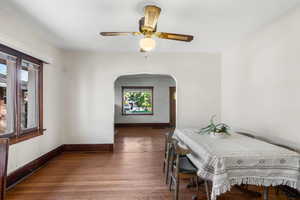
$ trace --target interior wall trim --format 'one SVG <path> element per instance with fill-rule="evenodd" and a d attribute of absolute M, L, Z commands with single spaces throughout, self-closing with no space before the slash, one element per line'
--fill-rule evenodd
<path fill-rule="evenodd" d="M 47 153 L 32 161 L 14 171 L 7 176 L 6 183 L 6 188 L 9 189 L 11 188 L 26 178 L 45 165 L 51 160 L 57 156 L 64 152 L 77 151 L 84 151 L 105 152 L 113 152 L 113 144 L 64 144 Z"/>
<path fill-rule="evenodd" d="M 113 144 L 66 144 L 64 145 L 63 146 L 63 151 L 89 151 L 106 152 L 113 152 Z"/>
<path fill-rule="evenodd" d="M 115 123 L 115 127 L 170 127 L 170 123 Z"/>
<path fill-rule="evenodd" d="M 63 149 L 62 146 L 60 146 L 49 152 L 30 162 L 14 171 L 7 176 L 7 187 L 10 188 L 16 184 L 21 181 L 26 177 L 30 175 L 35 171 L 44 165 L 49 161 L 60 154 L 60 152 L 61 154 Z"/>

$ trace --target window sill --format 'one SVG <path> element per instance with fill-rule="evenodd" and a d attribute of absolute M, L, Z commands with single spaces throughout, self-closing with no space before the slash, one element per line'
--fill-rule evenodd
<path fill-rule="evenodd" d="M 43 132 L 47 129 L 42 129 L 44 130 L 36 130 L 29 132 L 23 134 L 17 137 L 14 137 L 10 138 L 10 145 L 16 144 L 30 139 L 43 135 Z"/>
<path fill-rule="evenodd" d="M 153 116 L 154 114 L 155 113 L 151 113 L 147 114 L 145 113 L 137 114 L 128 114 L 122 113 L 123 116 L 135 116 L 146 115 L 150 116 L 148 115 Z"/>

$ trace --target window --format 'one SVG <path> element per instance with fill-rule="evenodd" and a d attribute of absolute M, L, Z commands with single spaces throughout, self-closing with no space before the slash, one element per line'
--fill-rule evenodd
<path fill-rule="evenodd" d="M 16 65 L 16 57 L 11 56 L 0 52 L 0 135 L 12 134 L 15 130 L 14 123 L 15 119 L 14 117 L 15 109 L 14 111 L 15 101 L 15 83 L 14 81 Z"/>
<path fill-rule="evenodd" d="M 153 87 L 122 87 L 122 114 L 125 115 L 153 115 Z"/>
<path fill-rule="evenodd" d="M 20 103 L 21 107 L 21 127 L 22 131 L 34 128 L 37 128 L 38 124 L 38 73 L 39 65 L 37 65 L 28 61 L 24 60 L 22 61 L 21 70 L 21 93 L 20 97 L 21 97 Z"/>
<path fill-rule="evenodd" d="M 16 141 L 14 143 L 25 140 L 21 138 L 31 138 L 30 135 L 34 136 L 42 134 L 42 79 L 43 62 L 39 60 L 22 53 L 0 44 L 0 137 L 9 137 Z"/>

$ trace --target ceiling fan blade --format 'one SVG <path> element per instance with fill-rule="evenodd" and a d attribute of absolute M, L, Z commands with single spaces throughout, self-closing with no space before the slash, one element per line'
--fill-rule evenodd
<path fill-rule="evenodd" d="M 105 36 L 124 36 L 133 35 L 135 36 L 141 34 L 140 32 L 101 32 L 100 35 Z"/>
<path fill-rule="evenodd" d="M 164 39 L 175 40 L 188 42 L 192 41 L 194 37 L 191 35 L 180 34 L 170 33 L 162 32 L 158 32 L 154 34 L 159 38 Z"/>
<path fill-rule="evenodd" d="M 155 30 L 158 19 L 160 15 L 161 9 L 158 7 L 153 5 L 149 5 L 145 7 L 144 13 L 145 17 L 144 20 L 143 29 L 145 29 L 149 31 L 151 31 Z"/>

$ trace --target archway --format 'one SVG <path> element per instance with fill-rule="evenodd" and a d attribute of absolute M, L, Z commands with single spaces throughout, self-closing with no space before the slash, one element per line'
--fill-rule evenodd
<path fill-rule="evenodd" d="M 165 74 L 153 74 L 142 73 L 138 74 L 134 74 L 122 75 L 116 78 L 114 84 L 114 127 L 128 127 L 143 126 L 157 128 L 172 127 L 176 127 L 176 80 L 171 75 Z"/>

